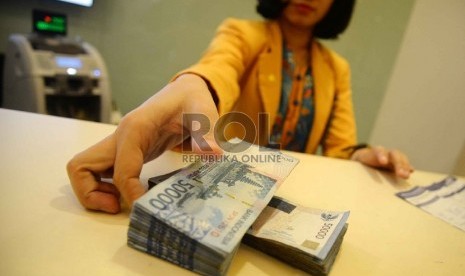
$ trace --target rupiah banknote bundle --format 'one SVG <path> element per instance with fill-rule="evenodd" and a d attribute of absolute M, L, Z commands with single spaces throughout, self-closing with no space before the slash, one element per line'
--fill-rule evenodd
<path fill-rule="evenodd" d="M 327 275 L 330 270 L 338 252 L 347 228 L 347 219 L 349 215 L 349 211 L 341 212 L 315 209 L 306 207 L 292 203 L 282 198 L 274 197 L 263 211 L 243 238 L 243 242 L 248 245 L 263 252 L 279 259 L 286 263 L 310 273 L 312 275 Z"/>
<path fill-rule="evenodd" d="M 172 175 L 168 175 L 166 180 L 157 181 L 157 185 L 136 201 L 131 212 L 128 234 L 128 245 L 132 247 L 203 275 L 222 275 L 226 273 L 243 236 L 271 199 L 275 191 L 299 161 L 276 151 L 263 151 L 252 145 L 247 151 L 233 154 L 226 153 L 214 159 L 200 159 Z M 271 159 L 274 162 L 266 162 L 257 155 L 280 157 Z"/>

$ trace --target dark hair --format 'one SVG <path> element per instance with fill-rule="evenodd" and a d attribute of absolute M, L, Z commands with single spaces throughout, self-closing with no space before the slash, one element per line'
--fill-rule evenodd
<path fill-rule="evenodd" d="M 330 9 L 326 15 L 315 27 L 313 35 L 316 37 L 324 39 L 333 39 L 337 38 L 339 34 L 343 33 L 348 26 L 352 16 L 355 0 L 334 0 Z M 287 5 L 289 1 L 277 0 L 258 0 L 258 3 L 256 7 L 257 12 L 265 18 L 268 19 L 276 19 L 280 17 L 284 9 Z"/>

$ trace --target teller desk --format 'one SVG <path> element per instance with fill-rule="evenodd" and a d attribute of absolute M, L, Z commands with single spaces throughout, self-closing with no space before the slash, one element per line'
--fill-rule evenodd
<path fill-rule="evenodd" d="M 114 131 L 116 126 L 71 119 L 0 109 L 0 275 L 165 275 L 193 275 L 193 273 L 162 260 L 128 247 L 126 243 L 129 220 L 129 210 L 113 215 L 85 210 L 75 198 L 65 170 L 66 163 L 75 154 L 93 144 Z M 295 153 L 288 153 L 300 159 L 300 163 L 277 191 L 278 195 L 305 206 L 333 210 L 350 210 L 348 229 L 330 275 L 465 275 L 465 233 L 460 230 L 398 198 L 394 193 L 418 185 L 427 185 L 444 178 L 443 174 L 416 171 L 407 181 L 397 179 L 390 175 L 367 167 L 356 162 Z M 306 273 L 242 244 L 227 275 L 304 275 Z M 179 153 L 167 152 L 159 158 L 145 165 L 141 174 L 141 183 L 147 183 L 148 178 L 185 166 Z"/>

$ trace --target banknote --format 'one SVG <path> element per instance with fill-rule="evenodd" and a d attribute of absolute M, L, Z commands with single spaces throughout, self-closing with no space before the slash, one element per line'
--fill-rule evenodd
<path fill-rule="evenodd" d="M 280 180 L 258 172 L 248 165 L 238 162 L 199 162 L 190 166 L 188 170 L 184 170 L 153 188 L 136 202 L 136 207 L 142 208 L 151 215 L 195 240 L 209 247 L 217 250 L 225 255 L 232 251 L 252 223 L 271 198 Z"/>
<path fill-rule="evenodd" d="M 462 180 L 453 176 L 449 176 L 439 181 L 426 186 L 416 186 L 409 190 L 400 192 L 395 195 L 405 200 L 415 206 L 423 210 L 464 231 L 465 231 L 465 181 Z"/>
<path fill-rule="evenodd" d="M 230 159 L 237 160 L 252 167 L 259 169 L 262 172 L 284 179 L 289 175 L 295 166 L 299 163 L 299 159 L 286 154 L 278 150 L 250 144 L 237 138 L 230 139 L 227 145 L 223 145 L 223 148 L 227 151 L 226 154 Z"/>
<path fill-rule="evenodd" d="M 343 237 L 347 229 L 347 220 L 349 215 L 349 211 L 331 211 L 305 207 L 291 202 L 285 199 L 275 196 L 257 219 L 244 237 L 243 242 L 255 248 L 280 259 L 289 264 L 311 273 L 313 275 L 327 275 L 329 272 L 341 245 Z"/>
<path fill-rule="evenodd" d="M 348 211 L 341 212 L 316 209 L 293 204 L 283 198 L 273 197 L 269 204 L 257 219 L 249 230 L 249 234 L 253 235 L 257 237 L 275 241 L 295 247 L 302 251 L 312 255 L 320 259 L 324 259 L 327 255 L 338 235 L 344 226 L 349 215 Z"/>
<path fill-rule="evenodd" d="M 276 151 L 265 153 L 255 145 L 246 151 L 232 153 L 228 152 L 212 159 L 204 158 L 198 159 L 187 167 L 170 174 L 149 179 L 153 187 L 135 202 L 131 215 L 128 233 L 128 245 L 186 268 L 205 275 L 223 275 L 227 270 L 243 236 L 266 206 L 279 186 L 297 164 L 298 160 Z M 269 162 L 277 162 L 278 158 L 283 168 L 277 172 Z M 258 160 L 263 154 L 274 158 Z"/>

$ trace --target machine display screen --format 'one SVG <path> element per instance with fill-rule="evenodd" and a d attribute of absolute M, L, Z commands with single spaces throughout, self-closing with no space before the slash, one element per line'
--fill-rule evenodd
<path fill-rule="evenodd" d="M 79 69 L 82 67 L 82 63 L 81 59 L 77 57 L 61 56 L 56 56 L 55 59 L 56 65 L 61 68 L 72 68 Z"/>
<path fill-rule="evenodd" d="M 33 28 L 34 32 L 42 34 L 51 35 L 58 35 L 65 36 L 67 33 L 67 26 L 66 15 L 57 13 L 39 10 L 33 10 Z"/>
<path fill-rule="evenodd" d="M 91 7 L 93 4 L 93 0 L 57 0 L 60 1 L 70 3 L 83 6 L 87 7 Z"/>

